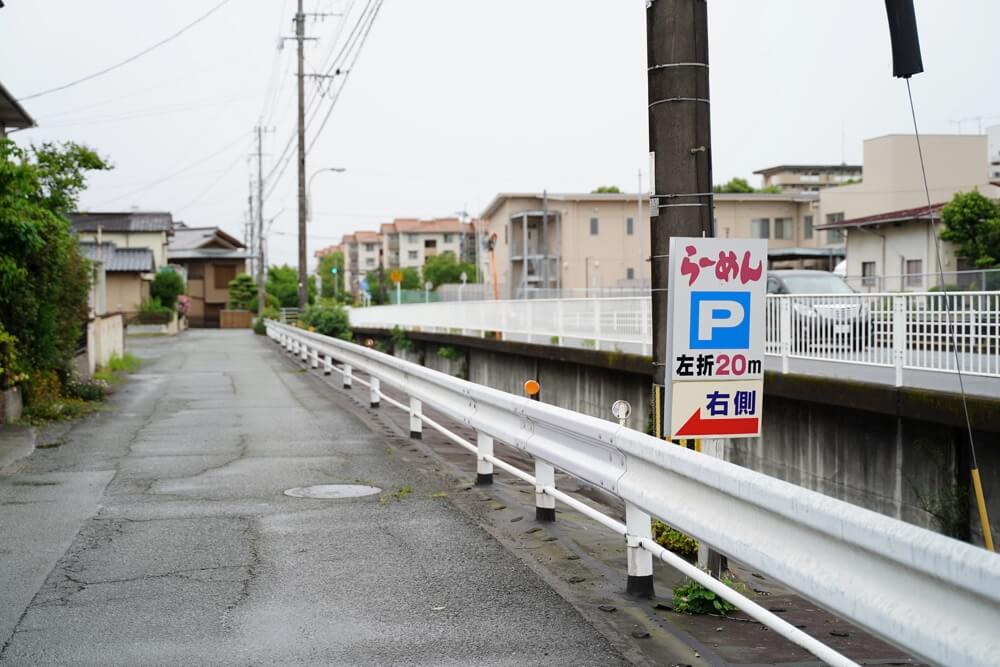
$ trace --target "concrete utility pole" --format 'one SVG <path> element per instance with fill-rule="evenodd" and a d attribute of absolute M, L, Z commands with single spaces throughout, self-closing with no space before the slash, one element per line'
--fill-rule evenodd
<path fill-rule="evenodd" d="M 648 110 L 651 159 L 652 163 L 650 220 L 653 335 L 653 357 L 655 369 L 654 396 L 661 397 L 666 375 L 666 325 L 669 241 L 672 236 L 712 237 L 713 208 L 710 128 L 707 11 L 706 0 L 652 0 L 647 9 Z M 662 404 L 658 400 L 655 409 L 660 430 L 656 435 L 662 437 Z"/>
<path fill-rule="evenodd" d="M 263 212 L 263 196 L 264 182 L 262 161 L 263 155 L 262 138 L 264 129 L 259 125 L 256 129 L 257 139 L 257 166 L 258 170 L 257 189 L 256 222 L 257 226 L 256 241 L 256 253 L 257 257 L 256 266 L 257 273 L 256 277 L 258 304 L 257 312 L 258 316 L 262 315 L 266 306 L 265 285 L 265 268 L 263 223 L 264 219 Z M 251 252 L 254 252 L 254 246 L 251 244 Z"/>
<path fill-rule="evenodd" d="M 650 0 L 647 10 L 648 111 L 651 163 L 650 245 L 654 378 L 655 435 L 663 438 L 663 386 L 670 376 L 668 368 L 672 360 L 666 358 L 667 326 L 668 253 L 671 237 L 709 237 L 713 235 L 713 213 L 707 15 L 707 0 Z M 651 566 L 644 558 L 641 567 L 637 565 L 635 574 L 630 570 L 628 590 L 639 597 L 653 597 Z M 723 560 L 714 552 L 708 554 L 707 566 L 718 577 Z M 649 518 L 642 515 L 637 523 L 648 525 Z"/>
<path fill-rule="evenodd" d="M 298 0 L 296 18 L 295 16 L 298 69 L 297 78 L 298 112 L 298 300 L 300 309 L 304 309 L 308 304 L 307 273 L 307 245 L 306 230 L 307 212 L 306 189 L 306 154 L 305 131 L 305 78 L 304 65 L 305 19 L 303 0 Z"/>

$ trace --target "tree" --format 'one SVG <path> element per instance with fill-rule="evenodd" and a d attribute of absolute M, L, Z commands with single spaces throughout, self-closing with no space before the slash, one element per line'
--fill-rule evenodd
<path fill-rule="evenodd" d="M 185 287 L 183 279 L 177 272 L 170 268 L 163 268 L 156 275 L 150 286 L 150 294 L 151 298 L 158 299 L 160 303 L 164 308 L 172 310 L 176 306 L 177 297 L 184 292 Z"/>
<path fill-rule="evenodd" d="M 402 274 L 401 289 L 406 290 L 418 290 L 423 289 L 423 286 L 420 273 L 416 268 L 408 267 L 401 270 Z"/>
<path fill-rule="evenodd" d="M 618 186 L 600 186 L 591 192 L 597 194 L 621 194 L 621 191 Z"/>
<path fill-rule="evenodd" d="M 318 333 L 328 336 L 351 340 L 351 331 L 347 312 L 342 305 L 328 300 L 322 300 L 318 303 L 309 306 L 302 312 L 300 319 L 305 325 L 312 328 Z"/>
<path fill-rule="evenodd" d="M 320 280 L 320 296 L 328 298 L 337 295 L 344 297 L 345 293 L 344 284 L 344 253 L 339 251 L 322 256 L 320 259 L 317 270 Z M 335 268 L 337 269 L 336 275 L 331 270 Z"/>
<path fill-rule="evenodd" d="M 979 268 L 990 268 L 1000 265 L 1000 205 L 984 196 L 975 189 L 969 192 L 958 193 L 943 207 L 941 214 L 944 226 L 939 238 L 959 245 L 959 255 Z"/>
<path fill-rule="evenodd" d="M 297 270 L 287 265 L 269 267 L 265 286 L 266 292 L 276 298 L 282 308 L 293 308 L 298 307 L 298 275 Z M 316 292 L 316 285 L 314 277 L 308 276 L 307 281 L 309 304 L 315 300 Z"/>
<path fill-rule="evenodd" d="M 228 285 L 229 297 L 228 308 L 235 310 L 249 310 L 252 302 L 255 301 L 257 294 L 257 287 L 253 278 L 247 274 L 243 273 L 236 276 Z"/>
<path fill-rule="evenodd" d="M 0 320 L 9 335 L 15 339 L 15 353 L 21 370 L 65 370 L 79 345 L 88 316 L 88 301 L 92 266 L 80 255 L 77 238 L 72 234 L 67 214 L 76 209 L 77 196 L 86 188 L 86 171 L 110 169 L 109 165 L 90 148 L 72 143 L 57 145 L 48 143 L 24 149 L 5 139 L 0 139 Z"/>
<path fill-rule="evenodd" d="M 713 189 L 714 192 L 719 193 L 753 193 L 755 190 L 746 179 L 735 177 L 722 185 L 716 185 Z"/>
<path fill-rule="evenodd" d="M 475 265 L 468 262 L 460 262 L 452 251 L 448 251 L 427 259 L 423 267 L 424 278 L 432 283 L 434 290 L 441 284 L 461 282 L 461 274 L 465 272 L 468 282 L 473 282 L 475 278 Z"/>

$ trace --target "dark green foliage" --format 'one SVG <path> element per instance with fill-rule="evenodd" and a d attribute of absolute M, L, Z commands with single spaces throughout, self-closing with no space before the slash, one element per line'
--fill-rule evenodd
<path fill-rule="evenodd" d="M 435 290 L 440 284 L 461 283 L 460 275 L 465 272 L 469 283 L 474 282 L 476 275 L 474 263 L 459 262 L 455 254 L 450 250 L 439 255 L 427 259 L 423 267 L 423 274 L 426 280 L 431 282 Z"/>
<path fill-rule="evenodd" d="M 412 349 L 413 343 L 406 335 L 405 331 L 403 330 L 398 325 L 393 327 L 391 334 L 393 345 L 393 350 L 407 350 Z"/>
<path fill-rule="evenodd" d="M 736 177 L 731 179 L 727 183 L 720 185 L 715 185 L 712 192 L 719 193 L 754 193 L 779 194 L 782 192 L 780 188 L 774 185 L 758 189 L 754 188 L 746 179 Z"/>
<path fill-rule="evenodd" d="M 350 340 L 351 333 L 348 315 L 346 310 L 342 305 L 326 301 L 309 306 L 301 313 L 300 320 L 304 326 L 308 327 L 323 335 Z"/>
<path fill-rule="evenodd" d="M 618 186 L 600 186 L 591 193 L 598 194 L 619 194 L 622 192 Z"/>
<path fill-rule="evenodd" d="M 158 297 L 152 297 L 141 304 L 135 319 L 140 323 L 145 324 L 165 324 L 171 321 L 174 313 L 174 309 L 163 306 Z"/>
<path fill-rule="evenodd" d="M 673 600 L 674 610 L 679 613 L 692 614 L 716 614 L 724 616 L 733 611 L 738 610 L 735 606 L 695 581 L 689 580 L 687 584 L 673 590 Z"/>
<path fill-rule="evenodd" d="M 285 308 L 293 308 L 298 307 L 298 277 L 297 270 L 287 265 L 269 267 L 266 283 L 266 292 L 276 298 L 280 307 Z M 316 285 L 314 276 L 308 276 L 307 281 L 309 303 L 314 303 L 316 295 Z"/>
<path fill-rule="evenodd" d="M 249 310 L 252 303 L 255 305 L 257 293 L 257 285 L 252 277 L 245 273 L 237 275 L 234 279 L 230 281 L 228 286 L 229 294 L 229 301 L 228 305 L 229 309 L 238 310 Z"/>
<path fill-rule="evenodd" d="M 696 540 L 658 520 L 654 519 L 652 525 L 653 538 L 656 542 L 670 551 L 692 562 L 697 558 L 699 545 Z"/>
<path fill-rule="evenodd" d="M 336 295 L 342 299 L 346 298 L 344 286 L 344 267 L 345 265 L 343 252 L 335 252 L 323 256 L 320 259 L 317 270 L 320 280 L 320 296 L 326 298 L 332 298 Z M 337 267 L 337 274 L 333 274 L 331 269 Z"/>
<path fill-rule="evenodd" d="M 168 268 L 164 268 L 159 271 L 154 278 L 150 286 L 150 294 L 152 298 L 158 299 L 162 307 L 172 311 L 176 307 L 177 297 L 184 293 L 185 286 L 182 278 L 175 270 Z"/>
<path fill-rule="evenodd" d="M 959 248 L 959 255 L 979 268 L 992 268 L 1000 265 L 1000 205 L 984 196 L 975 189 L 969 192 L 957 193 L 941 212 L 944 228 L 940 235 L 941 239 L 955 243 Z"/>
<path fill-rule="evenodd" d="M 20 370 L 29 373 L 36 369 L 61 369 L 66 367 L 80 343 L 88 315 L 88 294 L 91 281 L 91 268 L 80 254 L 77 240 L 71 232 L 67 214 L 75 209 L 78 196 L 85 186 L 85 172 L 110 168 L 93 150 L 74 144 L 45 144 L 24 150 L 4 138 L 0 143 L 0 320 L 8 333 L 16 339 L 16 352 Z"/>

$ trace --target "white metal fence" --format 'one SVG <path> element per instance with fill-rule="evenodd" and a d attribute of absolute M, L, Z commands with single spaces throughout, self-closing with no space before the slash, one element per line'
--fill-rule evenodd
<path fill-rule="evenodd" d="M 411 433 L 420 433 L 425 423 L 476 456 L 479 476 L 492 476 L 494 466 L 534 486 L 536 507 L 552 511 L 556 500 L 588 516 L 624 538 L 630 576 L 651 577 L 654 556 L 694 579 L 762 623 L 832 665 L 855 665 L 851 660 L 657 544 L 650 533 L 651 517 L 656 517 L 778 581 L 833 612 L 935 665 L 994 666 L 1000 645 L 1000 557 L 992 553 L 782 481 L 662 441 L 626 427 L 461 380 L 361 346 L 269 321 L 268 336 L 313 369 L 340 373 L 347 388 L 355 381 L 368 387 L 372 407 L 384 402 L 408 412 Z M 605 515 L 555 487 L 555 468 L 613 494 L 626 504 L 625 524 Z M 494 440 L 529 453 L 536 462 L 533 476 L 494 456 Z M 477 443 L 467 441 L 424 413 L 424 404 L 477 431 Z M 407 395 L 408 403 L 397 401 L 382 391 L 382 383 Z M 355 370 L 367 373 L 368 380 L 354 376 Z"/>
<path fill-rule="evenodd" d="M 767 299 L 766 354 L 782 358 L 784 371 L 788 373 L 788 360 L 796 358 L 890 367 L 896 370 L 896 385 L 902 385 L 904 369 L 953 372 L 960 366 L 963 373 L 1000 377 L 1000 292 L 913 293 L 818 295 L 769 295 Z M 354 327 L 408 330 L 482 336 L 500 335 L 503 339 L 650 355 L 652 346 L 651 299 L 640 297 L 619 298 L 489 301 L 388 306 L 351 310 L 350 317 Z"/>

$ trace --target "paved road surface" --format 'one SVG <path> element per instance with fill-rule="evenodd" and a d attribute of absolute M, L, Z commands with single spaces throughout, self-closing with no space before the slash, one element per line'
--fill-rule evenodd
<path fill-rule="evenodd" d="M 156 356 L 113 400 L 110 410 L 73 427 L 0 480 L 0 664 L 484 664 L 622 664 L 622 657 L 580 615 L 518 560 L 449 503 L 431 497 L 436 483 L 397 459 L 376 434 L 318 392 L 260 339 L 244 332 L 189 332 L 177 340 L 145 342 L 142 347 Z M 403 499 L 305 500 L 284 496 L 284 489 L 311 484 L 370 481 Z"/>

